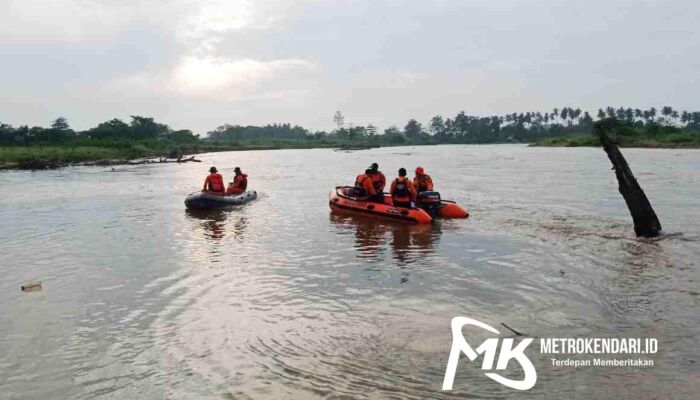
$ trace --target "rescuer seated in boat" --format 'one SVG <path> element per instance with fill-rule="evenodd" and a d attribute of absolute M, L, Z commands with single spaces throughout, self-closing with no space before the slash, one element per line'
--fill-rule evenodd
<path fill-rule="evenodd" d="M 213 166 L 209 169 L 210 173 L 205 179 L 202 191 L 208 191 L 221 194 L 225 194 L 225 189 L 223 177 L 217 171 L 216 167 Z"/>
<path fill-rule="evenodd" d="M 386 185 L 386 180 L 385 176 L 382 172 L 378 170 L 378 165 L 375 161 L 370 167 L 371 171 L 370 175 L 376 194 L 369 200 L 380 203 L 384 201 L 384 189 Z"/>
<path fill-rule="evenodd" d="M 412 200 L 415 203 L 417 194 L 414 184 L 406 177 L 407 173 L 405 168 L 400 168 L 398 171 L 398 177 L 391 184 L 390 192 L 393 206 L 410 208 Z"/>
<path fill-rule="evenodd" d="M 247 174 L 242 173 L 240 167 L 235 167 L 234 172 L 235 176 L 233 181 L 227 189 L 227 194 L 231 194 L 236 195 L 241 194 L 246 191 L 247 187 Z"/>
<path fill-rule="evenodd" d="M 368 200 L 375 201 L 371 199 L 376 198 L 376 191 L 373 184 L 371 176 L 372 171 L 369 167 L 368 169 L 366 169 L 364 174 L 361 174 L 356 177 L 354 188 L 354 195 L 357 197 L 368 197 Z M 383 203 L 383 197 L 382 200 Z"/>
<path fill-rule="evenodd" d="M 417 167 L 415 170 L 415 176 L 413 180 L 413 183 L 416 189 L 417 193 L 420 193 L 424 191 L 430 191 L 434 190 L 433 187 L 433 182 L 430 176 L 426 174 L 422 167 Z"/>

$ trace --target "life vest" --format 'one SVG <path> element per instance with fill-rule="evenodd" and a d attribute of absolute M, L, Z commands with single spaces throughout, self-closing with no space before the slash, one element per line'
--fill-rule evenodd
<path fill-rule="evenodd" d="M 221 175 L 217 173 L 213 173 L 206 177 L 205 186 L 207 190 L 215 192 L 224 192 L 225 190 L 223 179 Z"/>
<path fill-rule="evenodd" d="M 356 177 L 355 185 L 355 189 L 357 192 L 359 196 L 365 196 L 369 194 L 366 188 L 365 183 L 368 179 L 371 181 L 371 177 L 366 174 L 361 174 Z"/>
<path fill-rule="evenodd" d="M 247 190 L 247 174 L 246 174 L 240 173 L 242 174 L 239 174 L 234 177 L 233 186 L 243 191 Z"/>
<path fill-rule="evenodd" d="M 417 191 L 420 192 L 428 190 L 433 190 L 433 184 L 432 180 L 430 176 L 426 174 L 422 174 L 424 175 L 417 176 L 415 177 L 414 182 Z"/>
<path fill-rule="evenodd" d="M 409 186 L 409 182 L 407 178 L 396 178 L 393 191 L 392 196 L 394 200 L 403 202 L 407 202 L 411 200 L 411 191 Z"/>
<path fill-rule="evenodd" d="M 373 173 L 370 177 L 372 180 L 373 185 L 375 189 L 378 193 L 382 191 L 383 191 L 384 187 L 386 183 L 386 179 L 384 175 L 381 171 L 378 171 Z"/>

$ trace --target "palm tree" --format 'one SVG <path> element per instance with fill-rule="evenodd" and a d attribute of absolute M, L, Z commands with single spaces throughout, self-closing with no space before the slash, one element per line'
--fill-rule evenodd
<path fill-rule="evenodd" d="M 634 110 L 634 114 L 635 118 L 637 118 L 641 119 L 643 116 L 642 110 L 641 110 L 637 108 L 637 109 Z"/>
<path fill-rule="evenodd" d="M 661 111 L 662 115 L 668 117 L 672 115 L 673 111 L 672 107 L 668 106 L 664 106 Z"/>
<path fill-rule="evenodd" d="M 586 124 L 590 124 L 593 120 L 591 116 L 588 111 L 585 111 L 583 116 L 583 120 Z"/>
<path fill-rule="evenodd" d="M 681 123 L 683 124 L 687 124 L 690 120 L 690 114 L 687 112 L 689 111 L 683 111 L 681 115 Z"/>
<path fill-rule="evenodd" d="M 615 109 L 612 107 L 608 106 L 607 108 L 606 106 L 606 112 L 608 117 L 613 118 L 615 117 Z"/>
<path fill-rule="evenodd" d="M 606 116 L 606 114 L 604 110 L 599 108 L 598 110 L 597 117 L 600 120 L 604 119 Z"/>
<path fill-rule="evenodd" d="M 623 121 L 625 118 L 625 111 L 624 107 L 621 107 L 616 110 L 616 115 L 617 119 Z"/>

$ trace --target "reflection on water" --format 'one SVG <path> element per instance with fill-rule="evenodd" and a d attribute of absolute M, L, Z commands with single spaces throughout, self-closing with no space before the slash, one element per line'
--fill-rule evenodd
<path fill-rule="evenodd" d="M 203 238 L 207 242 L 203 245 L 208 248 L 209 262 L 218 262 L 222 253 L 226 252 L 237 251 L 235 249 L 224 247 L 223 240 L 228 236 L 235 241 L 239 241 L 243 240 L 248 223 L 247 217 L 245 213 L 239 212 L 243 207 L 236 207 L 228 210 L 220 209 L 205 210 L 199 209 L 186 209 L 185 212 L 188 218 L 196 222 L 194 226 L 194 232 L 201 232 Z"/>
<path fill-rule="evenodd" d="M 246 214 L 235 213 L 236 209 L 232 210 L 193 210 L 187 209 L 185 211 L 188 217 L 201 221 L 201 226 L 205 232 L 205 236 L 213 240 L 220 240 L 225 236 L 227 228 L 230 234 L 232 234 L 234 238 L 241 239 L 245 233 L 246 228 L 248 224 L 248 220 Z"/>
<path fill-rule="evenodd" d="M 364 216 L 342 215 L 331 213 L 329 218 L 332 225 L 341 230 L 348 230 L 354 232 L 357 253 L 357 257 L 366 261 L 379 262 L 383 261 L 386 250 L 389 248 L 395 264 L 399 266 L 409 264 L 421 258 L 428 257 L 435 253 L 435 246 L 439 241 L 442 232 L 439 221 L 433 224 L 408 224 L 390 221 L 383 221 Z"/>
<path fill-rule="evenodd" d="M 195 219 L 201 220 L 200 226 L 203 228 L 205 237 L 214 241 L 219 241 L 224 237 L 225 227 L 225 222 L 229 213 L 225 210 L 221 210 L 217 209 L 213 210 L 193 210 L 187 209 L 185 211 L 188 216 Z"/>
<path fill-rule="evenodd" d="M 202 182 L 201 166 L 168 164 L 119 167 L 118 175 L 100 167 L 68 168 L 60 171 L 0 172 L 0 273 L 0 398 L 143 399 L 238 398 L 244 399 L 321 398 L 549 398 L 677 398 L 694 398 L 700 390 L 698 296 L 700 151 L 625 149 L 625 154 L 670 235 L 658 240 L 637 240 L 633 235 L 631 222 L 605 154 L 599 149 L 555 149 L 508 146 L 435 146 L 375 149 L 350 154 L 319 150 L 259 151 L 203 154 L 198 158 L 227 172 L 239 164 L 254 172 L 251 187 L 267 194 L 256 201 L 227 211 L 183 212 L 183 198 Z M 518 394 L 488 379 L 473 363 L 460 364 L 453 395 L 439 391 L 451 342 L 450 319 L 456 315 L 470 316 L 496 327 L 502 322 L 536 337 L 655 337 L 660 341 L 654 369 L 604 368 L 553 368 L 547 357 L 531 356 L 539 377 L 533 390 Z M 409 163 L 428 165 L 444 197 L 458 201 L 471 211 L 471 218 L 418 226 L 329 214 L 327 192 L 376 160 L 389 172 Z M 21 293 L 20 284 L 41 280 L 42 292 Z M 309 165 L 324 165 L 323 175 Z"/>

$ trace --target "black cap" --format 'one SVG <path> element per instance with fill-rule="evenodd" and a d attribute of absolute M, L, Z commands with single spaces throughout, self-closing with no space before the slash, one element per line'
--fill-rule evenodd
<path fill-rule="evenodd" d="M 241 170 L 240 167 L 236 167 L 235 166 L 234 171 L 240 171 Z"/>
<path fill-rule="evenodd" d="M 217 172 L 217 168 L 213 166 L 208 170 L 211 172 Z"/>
<path fill-rule="evenodd" d="M 371 164 L 370 169 L 374 170 L 372 171 L 377 171 L 378 169 L 378 162 L 377 164 L 376 162 Z"/>
<path fill-rule="evenodd" d="M 398 171 L 398 175 L 401 176 L 406 176 L 407 173 L 406 169 L 402 167 Z"/>

